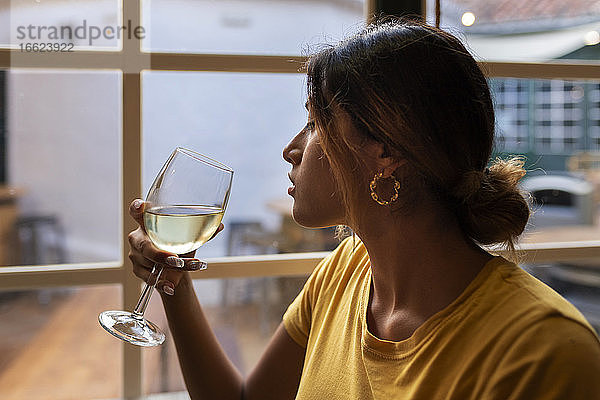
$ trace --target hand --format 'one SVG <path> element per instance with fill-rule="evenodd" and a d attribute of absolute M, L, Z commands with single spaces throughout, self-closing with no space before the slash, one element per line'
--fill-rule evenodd
<path fill-rule="evenodd" d="M 186 272 L 199 269 L 200 264 L 199 260 L 193 258 L 195 251 L 185 254 L 180 257 L 177 254 L 163 251 L 155 247 L 149 238 L 145 230 L 143 218 L 143 214 L 146 203 L 140 199 L 135 199 L 130 205 L 130 214 L 136 221 L 140 225 L 137 229 L 131 232 L 128 236 L 130 247 L 129 258 L 133 264 L 133 270 L 134 274 L 145 281 L 147 280 L 155 263 L 163 265 L 163 271 L 159 281 L 156 286 L 158 290 L 168 295 L 173 295 L 175 289 Z M 215 237 L 223 229 L 225 225 L 221 224 L 211 239 Z"/>

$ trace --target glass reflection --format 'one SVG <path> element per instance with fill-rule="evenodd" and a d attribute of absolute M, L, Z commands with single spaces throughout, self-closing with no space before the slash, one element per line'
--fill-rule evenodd
<path fill-rule="evenodd" d="M 551 0 L 540 2 L 513 0 L 494 2 L 483 0 L 449 0 L 441 2 L 441 26 L 445 29 L 461 35 L 474 55 L 482 60 L 493 61 L 548 61 L 566 59 L 600 61 L 600 9 L 598 1 L 579 1 L 569 2 L 566 8 L 563 0 Z M 430 22 L 433 22 L 435 14 L 435 1 L 427 0 L 427 9 Z"/>

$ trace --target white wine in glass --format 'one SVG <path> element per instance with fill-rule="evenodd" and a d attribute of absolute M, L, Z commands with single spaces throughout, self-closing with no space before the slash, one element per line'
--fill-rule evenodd
<path fill-rule="evenodd" d="M 144 216 L 144 227 L 149 238 L 156 247 L 162 250 L 177 254 L 185 254 L 196 250 L 212 237 L 220 225 L 228 202 L 233 176 L 233 170 L 221 163 L 191 150 L 178 147 L 173 152 L 157 176 L 147 195 Z M 99 316 L 99 321 L 103 328 L 116 337 L 133 344 L 141 346 L 157 346 L 164 342 L 165 334 L 154 324 L 143 317 L 151 295 L 162 273 L 162 265 L 155 264 L 137 304 L 133 312 L 123 311 L 104 311 Z M 201 262 L 200 269 L 206 268 L 206 262 Z"/>
<path fill-rule="evenodd" d="M 163 250 L 179 254 L 185 254 L 198 248 L 206 242 L 214 233 L 219 226 L 224 214 L 224 210 L 216 207 L 196 206 L 176 206 L 154 207 L 144 212 L 144 224 L 148 235 L 153 243 L 159 248 Z"/>

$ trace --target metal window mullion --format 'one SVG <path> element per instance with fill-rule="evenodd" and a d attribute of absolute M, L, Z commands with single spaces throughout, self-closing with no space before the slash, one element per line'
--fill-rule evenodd
<path fill-rule="evenodd" d="M 122 284 L 124 275 L 133 276 L 128 268 L 124 270 L 108 263 L 89 266 L 82 265 L 77 268 L 65 269 L 60 266 L 0 267 L 0 290 L 12 290 L 31 289 L 43 287 L 76 286 L 99 284 Z M 209 269 L 192 273 L 193 279 L 214 279 L 248 277 L 285 276 L 301 275 L 310 273 L 317 263 L 330 252 L 316 252 L 314 253 L 297 253 L 266 255 L 227 257 L 208 259 Z M 583 260 L 597 260 L 600 256 L 600 240 L 598 241 L 564 242 L 558 243 L 529 243 L 518 246 L 524 262 L 532 263 Z M 132 291 L 132 301 L 137 300 L 139 285 L 138 279 L 132 279 L 136 287 Z M 504 252 L 488 249 L 500 255 L 508 255 Z"/>
<path fill-rule="evenodd" d="M 120 284 L 122 274 L 120 268 L 108 267 L 94 267 L 78 269 L 58 269 L 54 268 L 44 271 L 42 267 L 38 268 L 16 267 L 2 267 L 0 273 L 0 290 L 22 290 L 37 289 L 45 287 L 63 287 L 108 284 Z"/>
<path fill-rule="evenodd" d="M 131 264 L 128 258 L 128 233 L 136 228 L 136 223 L 129 216 L 128 210 L 130 201 L 134 198 L 141 197 L 142 187 L 141 177 L 142 145 L 141 114 L 141 62 L 145 60 L 140 55 L 141 42 L 134 40 L 127 40 L 123 39 L 123 49 L 121 53 L 122 87 L 122 147 L 121 151 L 122 161 L 122 241 L 122 259 L 125 265 L 121 269 L 121 279 L 123 298 L 123 309 L 128 309 L 134 305 L 140 293 L 141 283 L 131 272 Z M 126 399 L 140 398 L 143 393 L 142 348 L 123 342 L 122 396 Z M 132 26 L 139 26 L 141 19 L 141 0 L 122 0 L 122 15 L 123 21 L 131 21 Z"/>
<path fill-rule="evenodd" d="M 129 215 L 129 204 L 132 199 L 141 197 L 141 118 L 140 73 L 129 73 L 123 72 L 123 110 L 122 115 L 123 127 L 122 138 L 123 142 L 122 161 L 123 197 L 122 195 L 123 258 L 125 264 L 121 271 L 121 281 L 123 297 L 123 308 L 128 309 L 135 305 L 140 293 L 141 283 L 131 272 L 130 263 L 128 256 L 128 245 L 127 241 L 128 233 L 137 228 L 135 222 Z M 139 347 L 123 343 L 123 382 L 124 398 L 139 398 L 142 394 L 142 353 Z"/>
<path fill-rule="evenodd" d="M 588 152 L 593 150 L 593 146 L 591 138 L 591 128 L 590 130 L 591 122 L 591 117 L 589 112 L 590 108 L 590 101 L 591 103 L 590 93 L 593 85 L 588 82 L 581 82 L 583 89 L 584 95 L 582 100 L 579 105 L 582 117 L 582 131 L 583 133 L 580 142 L 581 148 L 578 150 Z"/>
<path fill-rule="evenodd" d="M 154 70 L 177 71 L 237 72 L 292 73 L 298 73 L 307 57 L 295 55 L 261 55 L 211 54 L 142 52 L 128 48 L 125 42 L 123 52 L 111 51 L 95 51 L 89 50 L 70 53 L 22 53 L 18 50 L 0 49 L 0 68 L 31 68 L 54 69 L 118 69 L 131 71 L 145 69 Z"/>
<path fill-rule="evenodd" d="M 535 154 L 536 152 L 535 127 L 536 122 L 535 118 L 536 108 L 535 80 L 531 79 L 527 81 L 528 98 L 529 97 L 527 109 L 528 115 L 528 139 L 527 152 L 531 154 Z"/>
<path fill-rule="evenodd" d="M 7 166 L 8 161 L 7 154 L 7 120 L 8 116 L 7 107 L 8 103 L 7 92 L 8 92 L 6 83 L 7 77 L 6 71 L 0 71 L 0 184 L 5 185 L 8 179 Z"/>
<path fill-rule="evenodd" d="M 570 80 L 585 79 L 589 79 L 600 80 L 600 65 L 596 62 L 583 63 L 578 61 L 577 63 L 566 63 L 550 62 L 546 63 L 526 62 L 504 62 L 482 61 L 479 64 L 489 77 L 505 77 L 520 78 L 543 79 L 566 79 Z"/>
<path fill-rule="evenodd" d="M 246 73 L 250 72 L 267 73 L 300 73 L 307 58 L 303 56 L 293 55 L 247 55 L 225 54 L 161 53 L 156 53 L 142 53 L 150 56 L 150 70 L 155 71 L 188 71 L 211 72 L 237 72 Z"/>
<path fill-rule="evenodd" d="M 295 55 L 286 56 L 264 55 L 204 54 L 182 53 L 140 53 L 151 58 L 149 70 L 201 71 L 212 72 L 254 72 L 277 73 L 296 73 L 307 58 Z M 124 55 L 119 52 L 95 51 L 78 51 L 74 53 L 60 54 L 25 54 L 13 49 L 0 49 L 0 68 L 18 67 L 47 68 L 108 69 L 123 69 Z M 544 79 L 586 79 L 600 80 L 600 66 L 596 63 L 558 63 L 554 62 L 544 63 L 498 62 L 481 61 L 480 64 L 489 77 L 502 77 Z"/>

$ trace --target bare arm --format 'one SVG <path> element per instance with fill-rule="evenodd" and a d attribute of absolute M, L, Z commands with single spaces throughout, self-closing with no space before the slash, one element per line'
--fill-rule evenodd
<path fill-rule="evenodd" d="M 169 322 L 169 326 L 176 346 L 179 360 L 188 391 L 192 399 L 293 399 L 296 393 L 303 365 L 304 349 L 290 338 L 281 324 L 276 331 L 259 362 L 245 382 L 224 352 L 213 333 L 197 300 L 189 278 L 184 278 L 180 283 L 174 296 L 162 295 L 163 302 Z"/>
<path fill-rule="evenodd" d="M 246 387 L 244 391 L 244 399 L 250 400 L 261 399 L 294 399 L 299 385 L 305 357 L 305 349 L 299 345 L 289 336 L 281 322 L 266 349 L 254 370 L 250 373 L 246 380 Z"/>
<path fill-rule="evenodd" d="M 297 390 L 303 365 L 305 350 L 290 338 L 281 324 L 278 328 L 257 365 L 245 382 L 239 372 L 226 355 L 211 329 L 195 294 L 190 276 L 186 270 L 193 269 L 193 259 L 186 259 L 185 267 L 181 268 L 165 265 L 165 269 L 157 286 L 160 292 L 172 335 L 175 343 L 181 368 L 188 391 L 192 399 L 286 399 L 294 399 Z M 152 265 L 156 262 L 165 264 L 168 257 L 174 255 L 155 248 L 149 240 L 144 230 L 142 217 L 143 207 L 137 209 L 132 202 L 131 213 L 141 226 L 129 235 L 131 249 L 129 257 L 133 263 L 135 274 L 142 279 L 146 278 Z M 170 295 L 169 287 L 173 289 L 174 294 Z"/>
<path fill-rule="evenodd" d="M 215 337 L 207 321 L 194 292 L 191 280 L 188 275 L 182 278 L 173 296 L 161 294 L 170 329 L 177 351 L 179 362 L 188 391 L 192 399 L 241 399 L 243 380 L 239 372 L 230 361 Z"/>

